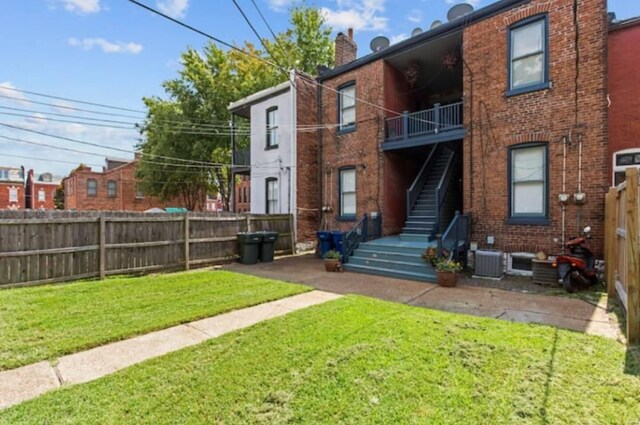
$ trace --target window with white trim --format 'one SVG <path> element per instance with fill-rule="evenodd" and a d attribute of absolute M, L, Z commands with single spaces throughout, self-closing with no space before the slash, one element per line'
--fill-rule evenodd
<path fill-rule="evenodd" d="M 355 167 L 342 169 L 341 168 L 339 177 L 340 209 L 340 217 L 356 217 L 356 172 Z"/>
<path fill-rule="evenodd" d="M 0 180 L 8 180 L 9 178 L 9 170 L 5 169 L 0 169 Z"/>
<path fill-rule="evenodd" d="M 339 88 L 339 129 L 342 130 L 349 129 L 355 127 L 356 119 L 356 104 L 355 95 L 356 97 L 355 83 Z"/>
<path fill-rule="evenodd" d="M 38 194 L 38 201 L 41 202 L 45 202 L 46 198 L 46 194 L 44 189 L 39 189 Z"/>
<path fill-rule="evenodd" d="M 17 203 L 18 201 L 18 189 L 14 186 L 13 186 L 8 189 L 9 191 L 9 202 L 12 203 Z"/>

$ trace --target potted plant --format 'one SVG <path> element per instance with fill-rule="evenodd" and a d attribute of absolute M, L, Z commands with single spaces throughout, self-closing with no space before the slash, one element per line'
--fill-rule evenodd
<path fill-rule="evenodd" d="M 438 255 L 438 250 L 434 247 L 430 247 L 425 250 L 422 257 L 425 261 L 433 266 L 436 272 L 438 284 L 445 287 L 452 287 L 456 286 L 458 272 L 462 271 L 462 264 L 450 259 L 448 251 L 443 250 L 442 255 Z"/>
<path fill-rule="evenodd" d="M 341 254 L 337 250 L 329 250 L 325 256 L 325 267 L 326 271 L 330 272 L 334 272 L 341 271 Z"/>
<path fill-rule="evenodd" d="M 441 259 L 436 262 L 435 267 L 438 285 L 445 287 L 455 287 L 457 283 L 458 272 L 462 271 L 462 266 L 459 262 L 449 259 Z"/>

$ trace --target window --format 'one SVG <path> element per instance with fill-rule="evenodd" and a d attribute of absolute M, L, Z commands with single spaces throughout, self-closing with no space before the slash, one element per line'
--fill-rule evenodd
<path fill-rule="evenodd" d="M 87 182 L 87 196 L 92 197 L 98 196 L 97 195 L 97 181 L 94 179 L 88 179 Z"/>
<path fill-rule="evenodd" d="M 140 184 L 136 184 L 136 189 L 135 198 L 138 199 L 143 199 L 144 197 L 144 192 Z"/>
<path fill-rule="evenodd" d="M 0 180 L 8 180 L 9 178 L 9 170 L 5 169 L 0 169 Z"/>
<path fill-rule="evenodd" d="M 347 130 L 355 128 L 356 119 L 355 84 L 351 82 L 350 84 L 339 89 L 339 130 Z"/>
<path fill-rule="evenodd" d="M 45 190 L 44 189 L 40 189 L 38 193 L 38 201 L 41 202 L 45 202 L 46 198 Z"/>
<path fill-rule="evenodd" d="M 113 180 L 109 180 L 108 182 L 107 180 L 107 196 L 110 197 L 116 197 L 117 195 L 117 182 Z"/>
<path fill-rule="evenodd" d="M 277 116 L 278 111 L 277 107 L 267 109 L 266 120 L 266 132 L 267 130 L 266 139 L 266 149 L 275 148 L 278 146 L 278 142 L 277 133 L 278 127 Z"/>
<path fill-rule="evenodd" d="M 340 216 L 344 218 L 355 218 L 356 214 L 356 174 L 354 166 L 340 170 L 339 179 L 340 207 Z"/>
<path fill-rule="evenodd" d="M 516 224 L 546 224 L 548 216 L 548 144 L 529 144 L 510 148 L 509 153 L 510 204 L 510 222 Z"/>
<path fill-rule="evenodd" d="M 516 94 L 548 87 L 548 55 L 547 16 L 524 20 L 509 29 L 509 94 Z"/>
<path fill-rule="evenodd" d="M 9 202 L 12 203 L 17 203 L 18 201 L 18 189 L 14 186 L 13 186 L 8 189 L 9 191 Z"/>
<path fill-rule="evenodd" d="M 278 209 L 278 180 L 275 178 L 266 178 L 266 213 L 271 214 L 279 212 Z"/>

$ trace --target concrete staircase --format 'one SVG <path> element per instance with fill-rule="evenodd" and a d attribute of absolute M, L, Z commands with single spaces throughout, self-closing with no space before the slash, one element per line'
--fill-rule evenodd
<path fill-rule="evenodd" d="M 443 150 L 438 153 L 433 166 L 427 172 L 427 177 L 425 183 L 410 212 L 400 235 L 401 240 L 406 241 L 430 241 L 434 239 L 436 221 L 436 190 L 444 172 L 448 159 L 449 151 Z"/>
<path fill-rule="evenodd" d="M 344 266 L 345 270 L 350 271 L 384 276 L 405 279 L 432 282 L 436 281 L 435 272 L 432 266 L 425 262 L 421 257 L 427 247 L 436 243 L 425 241 L 403 241 L 397 236 L 392 236 L 361 243 Z"/>

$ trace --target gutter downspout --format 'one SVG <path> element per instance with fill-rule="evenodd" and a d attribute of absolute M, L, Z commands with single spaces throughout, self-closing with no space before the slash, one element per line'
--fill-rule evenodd
<path fill-rule="evenodd" d="M 296 70 L 290 70 L 290 79 L 291 87 L 290 92 L 291 114 L 290 132 L 291 148 L 291 158 L 290 167 L 288 167 L 289 177 L 289 213 L 293 215 L 292 223 L 294 227 L 290 230 L 293 234 L 293 240 L 297 241 L 297 162 L 296 164 L 297 156 L 297 98 L 296 75 Z M 293 251 L 295 254 L 295 242 L 294 243 Z"/>
<path fill-rule="evenodd" d="M 323 178 L 323 157 L 322 153 L 323 131 L 322 120 L 323 122 L 323 106 L 322 102 L 323 90 L 323 85 L 318 85 L 316 93 L 317 111 L 317 121 L 318 125 L 317 134 L 317 181 L 319 190 L 318 191 L 318 221 L 317 226 L 318 230 L 322 230 L 322 224 L 324 221 L 323 205 L 324 199 L 323 194 L 324 189 Z"/>

